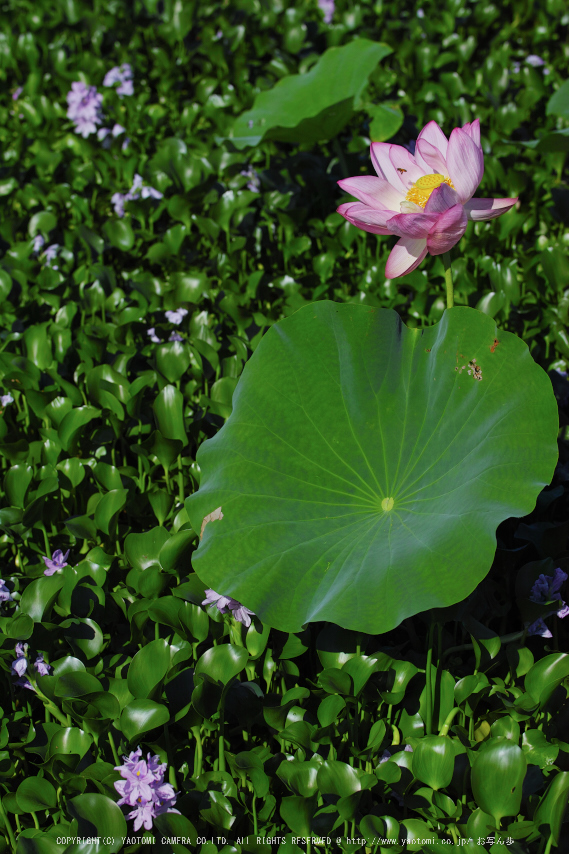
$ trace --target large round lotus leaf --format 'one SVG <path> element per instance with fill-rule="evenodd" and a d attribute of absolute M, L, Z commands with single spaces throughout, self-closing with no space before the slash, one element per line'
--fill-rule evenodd
<path fill-rule="evenodd" d="M 534 362 L 524 341 L 499 329 L 489 316 L 464 306 L 446 311 L 438 324 L 423 330 L 406 328 L 395 311 L 324 301 L 306 306 L 270 328 L 244 369 L 233 398 L 233 412 L 216 436 L 201 445 L 197 457 L 201 470 L 200 489 L 185 501 L 192 527 L 204 535 L 192 558 L 195 571 L 209 588 L 238 600 L 271 626 L 297 633 L 306 622 L 324 620 L 372 634 L 387 632 L 409 616 L 429 608 L 449 606 L 465 598 L 488 573 L 496 548 L 495 529 L 505 518 L 529 514 L 541 489 L 551 481 L 557 457 L 557 407 L 548 375 Z"/>

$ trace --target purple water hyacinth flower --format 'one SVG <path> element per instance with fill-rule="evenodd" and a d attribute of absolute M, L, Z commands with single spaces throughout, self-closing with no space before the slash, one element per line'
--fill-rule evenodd
<path fill-rule="evenodd" d="M 153 820 L 156 816 L 168 812 L 180 813 L 174 807 L 177 795 L 170 783 L 164 783 L 164 776 L 167 767 L 167 763 L 162 763 L 159 756 L 148 753 L 146 761 L 142 759 L 142 752 L 140 747 L 128 756 L 123 758 L 123 764 L 114 769 L 119 771 L 123 779 L 114 783 L 115 788 L 121 797 L 117 803 L 119 806 L 127 805 L 135 808 L 128 814 L 128 818 L 134 820 L 134 830 L 138 831 L 143 825 L 146 830 L 152 829 Z"/>
<path fill-rule="evenodd" d="M 127 199 L 137 200 L 140 197 L 144 199 L 149 198 L 161 199 L 163 195 L 160 191 L 148 186 L 143 186 L 143 179 L 139 174 L 135 174 L 132 187 L 127 195 Z"/>
<path fill-rule="evenodd" d="M 226 597 L 217 593 L 212 589 L 205 589 L 206 599 L 201 602 L 202 606 L 216 605 L 220 613 L 224 614 L 230 612 L 229 603 L 232 601 L 230 597 Z"/>
<path fill-rule="evenodd" d="M 230 606 L 233 617 L 247 627 L 251 626 L 251 616 L 254 616 L 254 612 L 244 606 L 240 603 L 233 599 L 231 599 Z"/>
<path fill-rule="evenodd" d="M 389 750 L 384 750 L 384 751 L 379 761 L 379 765 L 383 764 L 391 758 L 391 754 Z"/>
<path fill-rule="evenodd" d="M 11 667 L 11 673 L 19 677 L 23 677 L 26 672 L 28 663 L 26 657 L 18 657 L 12 662 Z"/>
<path fill-rule="evenodd" d="M 531 54 L 527 56 L 525 60 L 526 63 L 533 67 L 543 67 L 545 64 L 545 62 L 540 56 Z"/>
<path fill-rule="evenodd" d="M 148 753 L 147 765 L 149 774 L 151 774 L 154 780 L 162 784 L 167 767 L 167 763 L 162 763 L 159 756 L 157 755 L 152 756 Z M 174 797 L 174 791 L 172 788 L 172 794 L 168 797 Z"/>
<path fill-rule="evenodd" d="M 46 242 L 41 234 L 37 234 L 33 239 L 33 250 L 35 253 L 39 252 Z"/>
<path fill-rule="evenodd" d="M 178 325 L 182 322 L 183 318 L 188 314 L 188 310 L 184 308 L 180 308 L 175 310 L 165 311 L 165 316 L 169 322 Z"/>
<path fill-rule="evenodd" d="M 120 66 L 117 66 L 111 69 L 105 76 L 103 83 L 104 87 L 110 87 L 118 83 L 117 93 L 121 98 L 125 95 L 130 96 L 134 94 L 133 83 L 133 75 L 132 68 L 129 63 L 124 63 Z"/>
<path fill-rule="evenodd" d="M 13 601 L 13 597 L 12 597 L 8 588 L 4 580 L 0 578 L 0 604 L 3 604 L 4 602 Z"/>
<path fill-rule="evenodd" d="M 240 172 L 241 175 L 249 178 L 250 180 L 246 187 L 251 191 L 259 193 L 261 188 L 259 176 L 255 169 L 254 169 L 252 165 L 249 165 L 248 169 Z"/>
<path fill-rule="evenodd" d="M 126 201 L 150 198 L 160 199 L 163 198 L 163 194 L 154 188 L 147 186 L 143 186 L 143 179 L 139 174 L 135 174 L 132 187 L 126 194 L 116 193 L 112 196 L 111 201 L 114 206 L 116 214 L 121 217 L 124 216 L 124 206 Z"/>
<path fill-rule="evenodd" d="M 14 101 L 17 100 L 22 93 L 24 88 L 20 86 L 15 89 L 12 95 L 12 98 Z"/>
<path fill-rule="evenodd" d="M 140 759 L 135 765 L 127 767 L 119 767 L 114 770 L 120 770 L 121 776 L 124 776 L 124 781 L 120 781 L 115 785 L 120 794 L 122 789 L 123 798 L 117 803 L 120 805 L 126 803 L 132 807 L 139 798 L 146 801 L 151 800 L 153 792 L 151 785 L 155 780 L 154 775 L 148 771 L 147 764 L 145 760 Z"/>
<path fill-rule="evenodd" d="M 130 138 L 126 138 L 123 142 L 121 148 L 122 151 L 125 151 L 127 149 L 130 142 Z"/>
<path fill-rule="evenodd" d="M 50 675 L 54 668 L 45 661 L 42 654 L 39 652 L 34 662 L 34 667 L 40 676 Z"/>
<path fill-rule="evenodd" d="M 206 599 L 202 601 L 202 606 L 206 606 L 215 604 L 221 614 L 225 614 L 230 613 L 238 621 L 249 627 L 251 623 L 251 616 L 255 616 L 254 612 L 244 606 L 236 600 L 231 597 L 227 597 L 217 593 L 211 589 L 205 589 Z"/>
<path fill-rule="evenodd" d="M 170 335 L 168 340 L 171 342 L 175 341 L 179 342 L 183 342 L 184 338 L 176 332 L 173 331 Z"/>
<path fill-rule="evenodd" d="M 152 327 L 147 330 L 147 333 L 153 343 L 161 343 L 161 339 L 155 334 L 155 328 Z"/>
<path fill-rule="evenodd" d="M 46 570 L 44 570 L 44 575 L 49 576 L 53 575 L 56 572 L 60 572 L 64 567 L 69 565 L 67 562 L 67 558 L 70 552 L 69 548 L 64 556 L 61 549 L 59 549 L 53 552 L 52 558 L 48 558 L 47 556 L 43 556 L 43 559 L 46 565 Z"/>
<path fill-rule="evenodd" d="M 335 8 L 335 4 L 334 0 L 318 0 L 318 6 L 320 10 L 324 13 L 324 22 L 327 24 L 331 23 L 334 14 Z"/>
<path fill-rule="evenodd" d="M 559 568 L 555 568 L 553 576 L 547 576 L 541 573 L 532 587 L 529 598 L 536 603 L 541 604 L 560 599 L 560 589 L 569 576 Z M 546 625 L 544 619 L 555 614 L 562 619 L 569 615 L 569 607 L 562 599 L 562 608 L 551 611 L 536 620 L 528 626 L 528 636 L 539 635 L 545 638 L 551 638 L 552 634 Z"/>
<path fill-rule="evenodd" d="M 67 96 L 68 108 L 67 117 L 74 122 L 76 132 L 85 138 L 97 130 L 97 125 L 102 124 L 102 95 L 98 93 L 95 86 L 88 86 L 82 82 L 74 82 L 70 91 Z"/>
<path fill-rule="evenodd" d="M 416 14 L 418 18 L 423 19 L 425 15 L 425 13 L 423 9 L 421 8 L 419 8 Z"/>
<path fill-rule="evenodd" d="M 119 217 L 123 217 L 125 213 L 124 209 L 124 205 L 127 198 L 126 194 L 122 194 L 117 192 L 111 198 L 111 203 L 113 204 L 115 212 Z"/>
<path fill-rule="evenodd" d="M 60 244 L 52 244 L 45 249 L 44 253 L 45 260 L 48 266 L 52 266 L 53 270 L 58 270 L 58 266 L 53 265 L 51 262 L 55 259 L 60 248 Z"/>
<path fill-rule="evenodd" d="M 13 396 L 9 393 L 8 394 L 0 396 L 0 401 L 3 407 L 13 402 L 14 400 Z"/>
<path fill-rule="evenodd" d="M 153 801 L 143 801 L 141 798 L 136 804 L 136 809 L 130 812 L 127 817 L 130 819 L 134 819 L 134 831 L 137 832 L 143 825 L 146 830 L 150 830 L 153 825 L 153 819 L 156 815 L 155 810 L 155 805 Z"/>

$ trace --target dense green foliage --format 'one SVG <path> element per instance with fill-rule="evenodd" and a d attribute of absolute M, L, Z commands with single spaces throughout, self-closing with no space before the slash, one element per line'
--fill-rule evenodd
<path fill-rule="evenodd" d="M 388 4 L 337 0 L 333 21 L 326 25 L 315 0 L 229 0 L 216 4 L 186 0 L 60 0 L 6 0 L 0 36 L 0 373 L 3 402 L 0 418 L 0 553 L 3 579 L 11 596 L 1 604 L 0 851 L 18 847 L 18 854 L 118 852 L 132 826 L 116 803 L 119 755 L 141 747 L 166 761 L 180 814 L 159 815 L 151 832 L 192 841 L 161 844 L 165 851 L 296 853 L 310 847 L 292 837 L 330 836 L 329 850 L 410 851 L 439 851 L 443 840 L 474 839 L 460 850 L 537 854 L 568 839 L 563 819 L 569 791 L 568 627 L 556 617 L 548 621 L 554 637 L 527 636 L 524 626 L 558 608 L 528 599 L 537 576 L 567 568 L 569 456 L 567 379 L 552 371 L 561 424 L 559 466 L 530 516 L 500 525 L 493 569 L 467 600 L 451 608 L 413 617 L 385 635 L 364 635 L 321 622 L 289 635 L 254 620 L 249 628 L 203 603 L 206 586 L 191 569 L 199 532 L 192 529 L 183 502 L 200 485 L 196 449 L 225 423 L 241 369 L 269 327 L 310 301 L 326 299 L 395 309 L 408 326 L 432 325 L 444 312 L 443 264 L 432 257 L 404 280 L 385 280 L 385 261 L 395 239 L 358 232 L 334 211 L 346 199 L 335 182 L 342 177 L 370 173 L 369 139 L 407 144 L 431 118 L 446 130 L 480 118 L 486 169 L 479 196 L 519 196 L 518 208 L 494 222 L 471 225 L 453 253 L 457 304 L 477 307 L 528 343 L 535 361 L 547 370 L 569 363 L 569 189 L 564 169 L 569 115 L 567 13 L 563 0 L 493 4 L 487 0 Z M 308 73 L 331 46 L 347 46 L 355 37 L 388 46 L 377 65 L 349 95 L 322 139 L 299 107 L 307 142 L 268 138 L 243 146 L 238 117 L 261 108 L 256 98 L 292 75 Z M 99 89 L 106 127 L 121 124 L 125 133 L 105 140 L 77 135 L 67 115 L 66 93 L 77 80 Z M 26 643 L 35 692 L 16 686 L 11 669 L 16 643 Z M 132 65 L 134 93 L 123 97 L 102 82 L 108 70 L 123 63 Z M 130 191 L 137 175 L 164 196 L 127 201 L 121 218 L 111 197 Z M 63 571 L 46 577 L 44 560 L 57 549 L 71 550 Z M 38 676 L 31 663 L 40 652 L 54 670 Z M 163 313 L 184 309 L 176 325 Z M 86 838 L 95 835 L 111 839 L 94 847 Z M 525 61 L 539 54 L 545 66 Z"/>

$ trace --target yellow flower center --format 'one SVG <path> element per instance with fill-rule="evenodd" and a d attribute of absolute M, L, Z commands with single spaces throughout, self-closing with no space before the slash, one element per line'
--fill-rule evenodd
<path fill-rule="evenodd" d="M 424 208 L 432 192 L 443 183 L 445 183 L 455 190 L 454 186 L 449 178 L 442 175 L 433 173 L 428 175 L 422 176 L 414 183 L 408 191 L 406 197 L 406 201 L 416 204 Z"/>

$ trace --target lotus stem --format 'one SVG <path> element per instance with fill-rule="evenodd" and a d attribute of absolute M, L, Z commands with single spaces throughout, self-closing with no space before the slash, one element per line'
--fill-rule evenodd
<path fill-rule="evenodd" d="M 453 282 L 451 264 L 450 251 L 442 254 L 442 258 L 445 272 L 445 281 L 446 291 L 447 309 L 454 307 L 454 299 Z"/>

